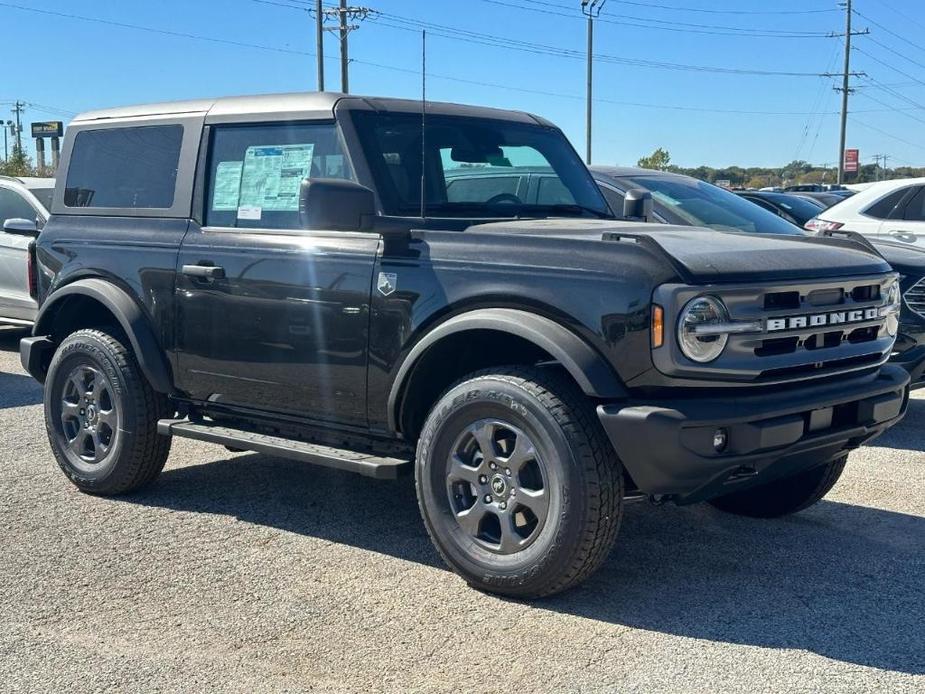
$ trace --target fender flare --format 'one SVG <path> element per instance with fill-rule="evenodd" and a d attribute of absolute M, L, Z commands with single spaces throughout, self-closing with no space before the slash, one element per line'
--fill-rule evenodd
<path fill-rule="evenodd" d="M 427 350 L 445 338 L 458 333 L 475 330 L 491 330 L 505 333 L 525 339 L 548 353 L 565 368 L 587 396 L 603 399 L 621 399 L 628 396 L 628 392 L 604 357 L 578 335 L 550 318 L 523 310 L 499 308 L 473 310 L 453 317 L 439 324 L 424 335 L 412 348 L 400 366 L 389 393 L 388 406 L 389 428 L 398 432 L 404 393 L 418 363 Z"/>
<path fill-rule="evenodd" d="M 99 278 L 86 278 L 70 283 L 51 293 L 43 304 L 36 319 L 33 336 L 50 335 L 53 331 L 54 319 L 64 300 L 72 296 L 82 296 L 96 300 L 111 312 L 128 338 L 139 366 L 154 390 L 160 393 L 169 393 L 173 391 L 170 370 L 165 356 L 146 315 L 129 294 L 115 284 Z"/>

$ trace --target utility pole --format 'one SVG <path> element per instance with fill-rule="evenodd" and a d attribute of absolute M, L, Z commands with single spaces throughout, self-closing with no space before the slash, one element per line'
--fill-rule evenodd
<path fill-rule="evenodd" d="M 15 132 L 17 149 L 22 153 L 22 129 L 21 118 L 22 114 L 25 109 L 25 104 L 17 100 L 12 111 L 15 115 L 16 119 L 15 126 L 16 130 Z"/>
<path fill-rule="evenodd" d="M 340 0 L 339 7 L 323 10 L 324 17 L 335 18 L 337 26 L 331 29 L 339 34 L 341 66 L 341 91 L 349 94 L 349 54 L 348 37 L 351 32 L 359 28 L 359 23 L 365 19 L 374 11 L 369 8 L 363 7 L 347 6 L 347 0 Z"/>
<path fill-rule="evenodd" d="M 324 47 L 324 17 L 322 0 L 316 0 L 315 12 L 316 26 L 316 44 L 317 66 L 317 90 L 321 92 L 325 91 Z"/>
<path fill-rule="evenodd" d="M 587 20 L 587 80 L 586 127 L 586 164 L 590 165 L 592 161 L 592 137 L 593 115 L 593 38 L 594 20 L 598 18 L 607 0 L 581 0 L 581 9 Z"/>
<path fill-rule="evenodd" d="M 9 132 L 13 125 L 13 122 L 9 120 L 5 121 L 0 120 L 0 127 L 3 131 L 4 141 L 4 162 L 8 162 L 9 158 L 8 139 Z"/>
<path fill-rule="evenodd" d="M 846 9 L 846 26 L 844 34 L 833 34 L 829 36 L 843 36 L 845 44 L 844 59 L 844 71 L 839 75 L 842 79 L 842 86 L 834 89 L 842 93 L 842 105 L 840 123 L 837 184 L 844 184 L 844 163 L 846 143 L 846 132 L 849 94 L 855 91 L 849 87 L 849 77 L 854 76 L 860 76 L 865 73 L 854 73 L 850 72 L 851 37 L 855 35 L 869 34 L 869 29 L 857 32 L 852 32 L 852 0 L 846 0 L 840 4 Z"/>

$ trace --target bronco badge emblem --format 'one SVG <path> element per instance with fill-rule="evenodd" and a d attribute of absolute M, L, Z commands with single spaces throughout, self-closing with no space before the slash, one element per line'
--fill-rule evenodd
<path fill-rule="evenodd" d="M 378 276 L 377 289 L 384 296 L 389 296 L 397 289 L 397 275 L 394 273 L 390 273 L 380 272 Z"/>

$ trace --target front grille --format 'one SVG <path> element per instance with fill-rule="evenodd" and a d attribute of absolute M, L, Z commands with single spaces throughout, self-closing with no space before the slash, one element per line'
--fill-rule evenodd
<path fill-rule="evenodd" d="M 830 286 L 818 288 L 808 288 L 804 291 L 772 291 L 764 294 L 762 302 L 764 309 L 763 318 L 772 318 L 785 313 L 790 316 L 827 316 L 831 313 L 846 317 L 851 310 L 861 310 L 879 304 L 881 300 L 881 288 L 879 284 L 862 283 L 845 286 Z M 810 327 L 794 328 L 796 334 L 785 337 L 776 334 L 757 341 L 752 352 L 759 358 L 792 354 L 802 351 L 832 350 L 845 342 L 852 344 L 876 341 L 881 328 L 880 317 L 861 327 L 849 323 L 842 326 L 821 323 L 815 331 Z M 826 367 L 814 362 L 810 367 L 816 369 Z M 925 286 L 922 287 L 923 307 L 925 309 Z M 786 367 L 775 371 L 787 371 L 793 367 Z"/>
<path fill-rule="evenodd" d="M 887 290 L 895 280 L 896 274 L 873 277 L 869 276 L 786 282 L 769 285 L 715 285 L 709 289 L 687 285 L 664 285 L 655 293 L 656 304 L 672 308 L 675 319 L 666 321 L 676 331 L 678 314 L 692 298 L 705 295 L 714 296 L 726 306 L 730 323 L 745 329 L 729 331 L 725 349 L 714 361 L 699 365 L 686 358 L 673 336 L 665 341 L 667 350 L 652 352 L 656 367 L 665 375 L 701 379 L 706 378 L 767 384 L 824 377 L 874 367 L 888 359 L 894 340 L 886 330 L 886 317 L 882 314 Z M 919 308 L 925 316 L 925 284 L 925 279 L 906 295 L 907 304 L 917 300 Z"/>
<path fill-rule="evenodd" d="M 925 278 L 923 278 L 905 292 L 903 298 L 909 308 L 921 317 L 925 318 Z"/>

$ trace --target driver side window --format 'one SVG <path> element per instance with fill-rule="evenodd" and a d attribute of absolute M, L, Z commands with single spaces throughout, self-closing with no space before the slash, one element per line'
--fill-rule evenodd
<path fill-rule="evenodd" d="M 19 193 L 7 188 L 0 187 L 0 225 L 10 219 L 19 218 L 31 221 L 37 221 L 37 215 L 36 211 Z"/>

